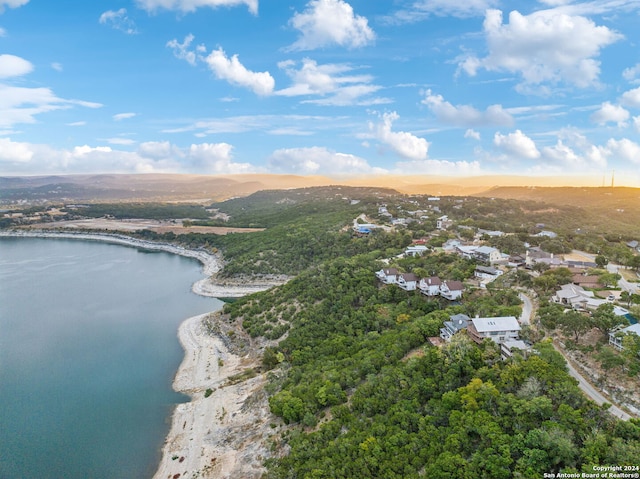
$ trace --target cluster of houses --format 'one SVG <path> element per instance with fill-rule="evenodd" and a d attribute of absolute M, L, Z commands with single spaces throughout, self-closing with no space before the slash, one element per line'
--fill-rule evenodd
<path fill-rule="evenodd" d="M 430 297 L 440 296 L 448 300 L 453 301 L 461 298 L 464 290 L 463 282 L 450 280 L 442 280 L 438 277 L 420 278 L 413 273 L 401 273 L 395 268 L 384 268 L 376 273 L 376 277 L 384 284 L 393 284 L 406 291 L 419 291 L 423 294 Z"/>
<path fill-rule="evenodd" d="M 500 345 L 502 356 L 506 358 L 512 356 L 515 349 L 519 349 L 523 351 L 529 351 L 530 347 L 519 339 L 520 324 L 516 318 L 512 316 L 503 317 L 483 318 L 476 317 L 472 319 L 462 313 L 450 317 L 450 321 L 445 321 L 440 336 L 444 341 L 450 341 L 452 336 L 465 328 L 470 338 L 477 343 L 481 343 L 486 337 Z M 428 297 L 440 296 L 449 300 L 455 300 L 461 298 L 463 291 L 463 284 L 459 281 L 442 280 L 438 277 L 420 278 L 413 273 L 401 273 L 395 268 L 384 268 L 376 273 L 376 277 L 385 285 L 394 285 L 406 291 L 419 291 Z"/>

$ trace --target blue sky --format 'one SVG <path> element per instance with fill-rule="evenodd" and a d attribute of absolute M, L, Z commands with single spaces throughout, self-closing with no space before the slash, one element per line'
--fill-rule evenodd
<path fill-rule="evenodd" d="M 467 176 L 497 174 L 540 176 L 589 175 L 608 181 L 615 169 L 616 184 L 640 185 L 640 0 L 571 1 L 421 0 L 71 0 L 61 3 L 48 0 L 0 0 L 0 175 L 39 175 L 57 173 L 287 173 L 341 177 L 393 174 Z"/>

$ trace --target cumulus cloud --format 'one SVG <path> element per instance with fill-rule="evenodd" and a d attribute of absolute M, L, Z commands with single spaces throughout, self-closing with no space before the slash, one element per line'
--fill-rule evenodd
<path fill-rule="evenodd" d="M 590 120 L 595 123 L 600 125 L 604 125 L 608 123 L 615 123 L 621 127 L 625 126 L 631 114 L 625 109 L 618 105 L 614 105 L 609 102 L 604 102 L 599 109 L 590 116 Z"/>
<path fill-rule="evenodd" d="M 636 131 L 640 133 L 640 116 L 635 116 L 637 117 L 633 117 L 633 123 L 636 130 Z"/>
<path fill-rule="evenodd" d="M 222 48 L 218 48 L 210 53 L 204 60 L 217 77 L 237 86 L 247 87 L 259 95 L 268 95 L 272 94 L 275 86 L 275 81 L 269 72 L 254 72 L 249 70 L 241 64 L 237 55 L 228 58 Z"/>
<path fill-rule="evenodd" d="M 640 79 L 640 63 L 638 63 L 632 67 L 627 68 L 623 71 L 622 75 L 625 80 L 636 83 L 638 79 L 639 77 Z"/>
<path fill-rule="evenodd" d="M 25 5 L 30 1 L 28 0 L 0 0 L 0 13 L 4 12 L 5 7 L 14 8 L 21 7 L 19 6 Z"/>
<path fill-rule="evenodd" d="M 194 66 L 200 61 L 206 64 L 211 71 L 215 74 L 218 79 L 224 80 L 233 85 L 248 88 L 258 95 L 264 96 L 271 95 L 275 87 L 275 81 L 269 72 L 255 72 L 248 69 L 241 63 L 237 54 L 229 58 L 221 47 L 213 51 L 206 56 L 206 47 L 202 45 L 195 46 L 195 50 L 191 50 L 191 45 L 195 37 L 191 33 L 185 37 L 184 42 L 180 43 L 176 38 L 170 41 L 165 45 L 173 50 L 174 56 L 185 61 Z"/>
<path fill-rule="evenodd" d="M 392 131 L 393 122 L 397 120 L 400 116 L 395 112 L 382 114 L 381 122 L 377 124 L 369 123 L 369 128 L 375 136 L 375 138 L 383 144 L 390 147 L 397 154 L 405 158 L 413 160 L 426 160 L 428 155 L 429 143 L 424 139 L 416 136 L 408 132 L 396 132 Z"/>
<path fill-rule="evenodd" d="M 56 96 L 51 89 L 43 87 L 37 88 L 31 88 L 12 86 L 0 84 L 0 128 L 5 127 L 10 127 L 16 124 L 25 123 L 36 123 L 36 115 L 56 110 L 71 108 L 76 105 L 91 108 L 98 108 L 102 106 L 101 104 L 77 100 L 73 100 L 63 99 Z"/>
<path fill-rule="evenodd" d="M 618 159 L 630 162 L 636 164 L 640 164 L 640 145 L 626 138 L 620 140 L 610 139 L 606 145 L 606 150 L 608 154 Z"/>
<path fill-rule="evenodd" d="M 489 106 L 485 111 L 480 111 L 469 105 L 461 105 L 455 106 L 448 102 L 440 95 L 433 94 L 431 90 L 427 90 L 425 97 L 422 103 L 428 106 L 429 108 L 439 121 L 456 126 L 511 126 L 514 122 L 513 117 L 498 104 Z"/>
<path fill-rule="evenodd" d="M 301 37 L 288 49 L 297 51 L 310 50 L 336 45 L 349 48 L 355 48 L 364 46 L 374 42 L 375 34 L 368 25 L 368 21 L 365 17 L 355 14 L 351 5 L 343 0 L 310 0 L 304 12 L 295 14 L 290 21 L 290 25 L 301 32 Z"/>
<path fill-rule="evenodd" d="M 16 77 L 25 75 L 33 71 L 33 65 L 28 61 L 18 56 L 7 54 L 2 54 L 0 57 L 0 79 Z"/>
<path fill-rule="evenodd" d="M 258 14 L 258 0 L 136 0 L 136 5 L 141 8 L 150 12 L 154 12 L 163 9 L 180 11 L 186 13 L 194 12 L 197 8 L 204 7 L 216 8 L 221 6 L 230 7 L 241 5 L 246 5 L 251 13 Z"/>
<path fill-rule="evenodd" d="M 467 129 L 464 135 L 464 138 L 469 138 L 474 139 L 479 141 L 481 138 L 481 137 L 480 133 L 472 129 Z"/>
<path fill-rule="evenodd" d="M 313 100 L 305 100 L 309 103 L 338 106 L 383 104 L 391 101 L 389 99 L 369 96 L 382 88 L 380 86 L 373 84 L 373 76 L 353 73 L 354 67 L 347 64 L 327 64 L 319 65 L 312 59 L 304 58 L 300 68 L 296 68 L 296 62 L 291 60 L 280 62 L 278 66 L 290 77 L 293 83 L 290 87 L 276 91 L 276 95 L 293 97 L 298 96 L 320 96 L 324 98 Z"/>
<path fill-rule="evenodd" d="M 124 7 L 116 11 L 110 10 L 103 12 L 99 18 L 99 23 L 111 26 L 112 28 L 123 32 L 130 35 L 138 33 L 134 21 L 127 15 L 127 11 Z"/>
<path fill-rule="evenodd" d="M 193 172 L 205 174 L 230 174 L 254 172 L 258 170 L 248 163 L 238 163 L 233 161 L 232 146 L 226 143 L 207 143 L 193 144 L 188 147 L 182 148 L 167 142 L 147 142 L 140 144 L 136 151 L 129 151 L 114 149 L 109 146 L 96 146 L 82 145 L 67 149 L 55 149 L 50 146 L 18 142 L 3 137 L 0 141 L 0 167 L 3 172 L 14 174 L 100 172 L 141 173 L 159 172 L 168 173 L 180 173 Z M 118 142 L 109 141 L 112 145 Z"/>
<path fill-rule="evenodd" d="M 5 28 L 0 27 L 0 37 L 5 37 L 7 33 Z"/>
<path fill-rule="evenodd" d="M 605 26 L 598 26 L 591 20 L 585 17 L 568 15 L 554 10 L 543 10 L 526 16 L 514 10 L 509 15 L 509 24 L 503 24 L 503 13 L 499 10 L 490 10 L 486 12 L 483 26 L 489 52 L 488 56 L 484 58 L 469 57 L 460 63 L 460 69 L 473 77 L 481 67 L 489 71 L 504 71 L 520 74 L 524 80 L 520 87 L 524 92 L 534 85 L 565 82 L 582 88 L 597 85 L 600 72 L 600 62 L 596 60 L 603 48 L 621 39 L 623 36 Z"/>
<path fill-rule="evenodd" d="M 640 87 L 627 91 L 621 96 L 620 101 L 622 105 L 633 108 L 640 108 Z"/>
<path fill-rule="evenodd" d="M 537 148 L 533 140 L 527 136 L 519 129 L 514 132 L 504 135 L 498 132 L 495 133 L 493 143 L 499 150 L 506 154 L 517 158 L 532 159 L 536 159 L 540 157 L 540 152 Z"/>
<path fill-rule="evenodd" d="M 136 115 L 136 113 L 131 112 L 127 112 L 125 113 L 121 113 L 113 115 L 113 119 L 116 121 L 120 121 L 125 119 L 129 119 L 135 117 Z"/>
<path fill-rule="evenodd" d="M 268 161 L 268 171 L 306 175 L 327 175 L 335 177 L 346 176 L 354 176 L 366 174 L 381 174 L 387 172 L 379 168 L 371 167 L 366 160 L 354 155 L 336 152 L 323 147 L 310 147 L 306 148 L 300 148 L 280 149 L 273 152 Z"/>

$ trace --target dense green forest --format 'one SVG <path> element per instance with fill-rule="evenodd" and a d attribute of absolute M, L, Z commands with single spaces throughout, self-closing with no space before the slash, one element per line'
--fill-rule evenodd
<path fill-rule="evenodd" d="M 346 478 L 369 477 L 400 478 L 422 477 L 437 478 L 539 478 L 545 472 L 589 471 L 596 464 L 635 464 L 640 456 L 640 421 L 617 422 L 602 408 L 587 400 L 567 373 L 563 358 L 547 342 L 536 345 L 536 354 L 503 362 L 495 345 L 491 341 L 478 346 L 463 335 L 441 348 L 431 346 L 427 337 L 438 335 L 443 319 L 456 312 L 498 314 L 520 302 L 510 291 L 495 291 L 451 307 L 393 286 L 378 286 L 373 273 L 380 267 L 376 251 L 359 257 L 333 259 L 310 269 L 280 288 L 248 297 L 226 306 L 224 312 L 228 321 L 240 321 L 250 334 L 282 339 L 278 345 L 265 351 L 264 366 L 271 369 L 270 410 L 290 426 L 273 444 L 275 451 L 290 451 L 269 461 L 269 478 Z"/>

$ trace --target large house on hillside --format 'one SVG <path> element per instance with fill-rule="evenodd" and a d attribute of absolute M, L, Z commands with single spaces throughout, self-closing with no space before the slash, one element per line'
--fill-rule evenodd
<path fill-rule="evenodd" d="M 442 283 L 439 277 L 430 277 L 428 278 L 422 278 L 419 283 L 418 287 L 422 293 L 427 296 L 437 296 L 440 292 L 440 287 Z"/>
<path fill-rule="evenodd" d="M 451 315 L 449 321 L 445 321 L 443 326 L 440 330 L 440 337 L 446 341 L 450 341 L 451 337 L 459 331 L 467 328 L 469 323 L 470 319 L 467 315 L 461 314 Z"/>
<path fill-rule="evenodd" d="M 488 246 L 462 245 L 456 246 L 456 252 L 460 255 L 466 258 L 479 260 L 489 264 L 494 264 L 505 261 L 505 257 L 503 255 L 498 249 Z"/>
<path fill-rule="evenodd" d="M 613 346 L 620 351 L 624 349 L 622 342 L 622 338 L 627 334 L 635 334 L 640 336 L 640 323 L 637 323 L 630 326 L 624 328 L 620 327 L 615 329 L 609 333 L 609 343 Z"/>
<path fill-rule="evenodd" d="M 376 271 L 376 276 L 379 280 L 385 284 L 395 284 L 397 276 L 400 272 L 395 268 L 384 268 L 377 272 Z"/>
<path fill-rule="evenodd" d="M 458 281 L 448 281 L 444 280 L 440 287 L 440 295 L 446 299 L 453 301 L 461 298 L 464 288 L 462 282 Z"/>
<path fill-rule="evenodd" d="M 413 273 L 402 273 L 397 276 L 396 282 L 397 286 L 406 291 L 412 291 L 416 290 L 419 279 L 418 276 Z"/>
<path fill-rule="evenodd" d="M 507 316 L 505 317 L 481 318 L 475 318 L 471 319 L 467 329 L 470 338 L 477 343 L 481 343 L 485 338 L 489 338 L 498 344 L 502 343 L 509 340 L 515 340 L 519 339 L 519 333 L 521 329 L 520 325 L 514 316 Z"/>

